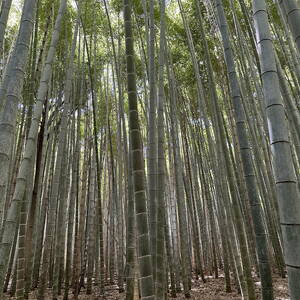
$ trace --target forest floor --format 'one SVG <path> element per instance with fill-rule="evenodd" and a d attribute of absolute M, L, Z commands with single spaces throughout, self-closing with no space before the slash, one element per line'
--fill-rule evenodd
<path fill-rule="evenodd" d="M 193 286 L 191 292 L 191 298 L 189 299 L 198 300 L 242 300 L 241 296 L 236 290 L 233 283 L 232 286 L 233 291 L 230 293 L 226 293 L 224 289 L 225 284 L 224 281 L 224 277 L 221 273 L 220 278 L 216 279 L 211 276 L 206 276 L 207 281 L 204 285 L 201 280 L 193 281 Z M 283 279 L 275 275 L 274 275 L 273 279 L 274 291 L 275 300 L 290 300 L 288 292 L 288 286 L 287 279 Z M 111 285 L 107 292 L 106 300 L 125 300 L 125 294 L 119 294 L 117 290 L 117 286 L 115 286 L 115 290 Z M 257 299 L 261 299 L 260 292 L 261 287 L 260 283 L 259 278 L 255 278 L 255 282 Z M 186 299 L 183 293 L 177 294 L 177 298 L 173 298 L 169 295 L 169 299 L 180 300 Z M 88 299 L 83 297 L 82 300 L 86 300 Z M 135 299 L 138 300 L 138 297 Z"/>
<path fill-rule="evenodd" d="M 224 278 L 221 273 L 220 278 L 216 279 L 211 276 L 206 276 L 207 281 L 204 285 L 201 280 L 193 281 L 193 286 L 191 292 L 191 299 L 196 300 L 242 300 L 241 294 L 240 296 L 235 289 L 233 283 L 232 285 L 233 291 L 230 293 L 226 293 L 224 289 Z M 83 289 L 79 296 L 78 300 L 125 300 L 125 293 L 119 293 L 116 285 L 112 286 L 106 286 L 105 298 L 100 296 L 97 291 L 97 287 L 92 295 L 87 295 Z M 277 276 L 273 276 L 273 280 L 275 299 L 273 300 L 290 300 L 288 293 L 288 288 L 287 279 L 283 279 Z M 261 299 L 260 292 L 260 282 L 257 277 L 255 283 L 256 289 L 257 299 Z M 171 298 L 170 294 L 169 299 L 180 300 L 186 299 L 183 293 L 178 293 L 176 298 Z M 29 300 L 37 300 L 37 291 L 30 292 Z M 52 294 L 49 288 L 46 294 L 45 300 L 52 300 Z M 6 294 L 5 300 L 15 300 L 15 297 L 10 297 Z M 70 293 L 69 300 L 73 300 L 74 298 L 72 293 Z M 62 296 L 59 296 L 58 300 L 63 300 Z M 139 300 L 138 295 L 136 295 L 135 300 Z"/>

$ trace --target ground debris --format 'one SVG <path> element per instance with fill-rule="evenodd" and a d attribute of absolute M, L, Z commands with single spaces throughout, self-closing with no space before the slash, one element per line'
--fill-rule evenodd
<path fill-rule="evenodd" d="M 198 300 L 242 300 L 241 296 L 234 287 L 234 283 L 232 286 L 233 291 L 230 293 L 226 293 L 224 289 L 224 276 L 221 276 L 217 279 L 212 278 L 211 276 L 206 276 L 207 281 L 205 284 L 200 280 L 193 280 L 193 286 L 191 292 L 191 299 Z M 125 293 L 119 293 L 118 288 L 116 285 L 105 286 L 105 295 L 100 295 L 98 287 L 95 287 L 92 295 L 87 295 L 84 290 L 82 290 L 77 300 L 125 300 Z M 290 300 L 288 292 L 288 286 L 287 279 L 283 279 L 279 277 L 275 276 L 273 280 L 275 299 L 273 300 Z M 256 280 L 255 284 L 257 295 L 257 300 L 261 299 L 260 293 L 261 285 L 258 277 Z M 186 299 L 183 293 L 178 293 L 176 298 L 171 298 L 170 294 L 168 299 L 181 300 Z M 30 292 L 29 300 L 37 300 L 37 291 Z M 52 300 L 51 290 L 49 288 L 46 294 L 45 300 Z M 9 295 L 6 295 L 5 300 L 15 300 L 15 297 L 9 297 Z M 69 295 L 69 300 L 74 300 L 74 296 L 71 292 Z M 63 296 L 59 296 L 57 300 L 63 300 Z M 137 295 L 135 300 L 139 299 Z"/>

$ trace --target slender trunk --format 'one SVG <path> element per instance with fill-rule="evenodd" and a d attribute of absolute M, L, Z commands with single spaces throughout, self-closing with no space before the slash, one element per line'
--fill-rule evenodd
<path fill-rule="evenodd" d="M 300 237 L 299 233 L 300 227 L 300 199 L 299 190 L 292 161 L 287 122 L 281 96 L 278 76 L 276 67 L 276 63 L 269 25 L 266 4 L 264 0 L 253 0 L 253 16 L 261 67 L 261 75 L 263 83 L 266 110 L 268 121 L 268 127 L 270 139 L 270 145 L 273 156 L 273 171 L 276 183 L 279 206 L 280 218 L 285 254 L 285 262 L 288 270 L 289 286 L 291 299 L 295 300 L 299 298 L 300 264 L 299 256 L 300 242 Z M 286 1 L 288 5 L 293 1 Z"/>
<path fill-rule="evenodd" d="M 141 299 L 153 300 L 155 299 L 153 278 L 152 273 L 152 262 L 150 246 L 147 209 L 146 202 L 145 179 L 144 162 L 141 135 L 139 124 L 137 101 L 136 76 L 135 71 L 133 38 L 131 16 L 132 11 L 131 4 L 131 0 L 124 0 L 124 23 L 126 43 L 127 80 L 127 87 L 129 106 L 129 128 L 130 132 L 131 150 L 133 170 L 134 193 L 136 209 L 136 216 L 138 247 L 138 257 L 140 273 L 141 295 Z"/>
<path fill-rule="evenodd" d="M 221 32 L 228 75 L 231 92 L 231 96 L 234 107 L 237 132 L 243 167 L 246 184 L 251 207 L 251 211 L 254 227 L 258 257 L 260 275 L 262 279 L 262 298 L 266 300 L 272 300 L 273 298 L 272 278 L 269 260 L 268 248 L 266 234 L 262 217 L 259 191 L 257 186 L 251 152 L 249 144 L 249 140 L 246 129 L 246 120 L 242 102 L 240 88 L 234 62 L 228 29 L 227 21 L 223 10 L 222 0 L 215 0 L 218 17 L 219 28 Z"/>
<path fill-rule="evenodd" d="M 15 129 L 17 113 L 25 75 L 25 69 L 28 58 L 29 46 L 33 28 L 36 4 L 37 0 L 26 0 L 23 7 L 23 12 L 17 41 L 7 66 L 8 78 L 2 82 L 1 87 L 4 92 L 1 97 L 0 110 L 0 207 L 4 206 L 4 201 L 6 193 L 6 188 L 8 181 L 10 158 L 10 153 L 12 146 Z M 4 277 L 0 275 L 0 283 Z"/>

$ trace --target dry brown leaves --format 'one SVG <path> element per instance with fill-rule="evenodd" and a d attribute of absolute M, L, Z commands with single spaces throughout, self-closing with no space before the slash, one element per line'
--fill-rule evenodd
<path fill-rule="evenodd" d="M 207 281 L 204 285 L 201 280 L 193 281 L 193 286 L 191 292 L 191 299 L 198 300 L 242 300 L 242 297 L 237 292 L 234 288 L 234 284 L 232 284 L 233 291 L 230 293 L 226 293 L 224 289 L 224 278 L 222 277 L 215 279 L 209 276 L 207 277 Z M 116 284 L 115 286 L 107 286 L 105 296 L 100 296 L 100 295 L 96 286 L 95 290 L 93 295 L 86 295 L 84 289 L 79 296 L 79 300 L 125 300 L 125 293 L 119 294 Z M 287 279 L 283 279 L 276 276 L 275 275 L 273 283 L 274 283 L 275 300 L 290 300 L 288 294 L 288 290 Z M 257 295 L 257 299 L 261 299 L 260 294 L 260 281 L 256 277 L 256 283 L 255 283 Z M 52 300 L 51 290 L 47 290 L 46 300 Z M 36 293 L 35 291 L 30 294 L 30 300 L 36 300 Z M 172 298 L 180 300 L 186 299 L 182 293 L 179 293 L 177 298 Z M 16 298 L 7 296 L 5 300 L 13 300 Z M 69 295 L 69 300 L 75 300 L 72 294 Z M 61 295 L 58 300 L 63 300 Z M 135 300 L 139 299 L 137 295 Z"/>

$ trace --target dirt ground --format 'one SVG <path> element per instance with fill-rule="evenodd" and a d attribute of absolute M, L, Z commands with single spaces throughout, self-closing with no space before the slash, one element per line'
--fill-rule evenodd
<path fill-rule="evenodd" d="M 232 285 L 233 291 L 230 293 L 226 293 L 224 290 L 224 279 L 221 274 L 219 279 L 215 279 L 210 276 L 206 277 L 207 281 L 204 285 L 201 280 L 193 281 L 193 286 L 191 292 L 191 299 L 196 300 L 242 300 L 242 297 L 237 292 L 234 288 L 234 285 Z M 125 293 L 120 294 L 118 291 L 117 286 L 106 286 L 105 297 L 101 297 L 98 292 L 96 287 L 93 295 L 86 295 L 84 290 L 82 290 L 79 296 L 79 300 L 125 300 Z M 288 288 L 287 279 L 283 279 L 276 276 L 273 279 L 274 290 L 275 294 L 275 300 L 290 300 L 288 293 Z M 261 299 L 260 294 L 260 282 L 258 278 L 255 283 L 257 295 L 257 299 Z M 37 291 L 33 291 L 30 295 L 30 299 L 28 300 L 33 300 L 37 299 Z M 176 300 L 176 299 L 181 300 L 186 299 L 183 294 L 179 293 L 176 298 L 168 298 Z M 52 295 L 49 289 L 45 299 L 46 300 L 52 300 Z M 10 297 L 6 294 L 5 300 L 14 300 L 14 297 Z M 69 300 L 73 300 L 74 299 L 72 294 L 69 295 Z M 138 295 L 136 295 L 135 300 L 139 300 Z M 62 300 L 62 296 L 60 296 L 58 300 Z"/>
<path fill-rule="evenodd" d="M 221 274 L 220 279 L 215 279 L 211 277 L 206 277 L 207 281 L 204 285 L 201 280 L 193 281 L 193 285 L 190 299 L 197 300 L 242 300 L 242 297 L 237 292 L 234 288 L 234 285 L 232 285 L 233 291 L 230 293 L 226 293 L 224 290 L 224 279 Z M 273 279 L 275 298 L 275 300 L 290 300 L 288 293 L 288 288 L 287 279 L 283 279 L 279 277 L 275 276 Z M 124 294 L 120 294 L 110 286 L 107 295 L 106 300 L 125 300 Z M 257 299 L 261 299 L 260 292 L 260 282 L 258 278 L 255 283 L 257 295 Z M 169 298 L 172 299 L 176 299 L 181 300 L 186 299 L 183 294 L 178 294 L 177 298 Z"/>

